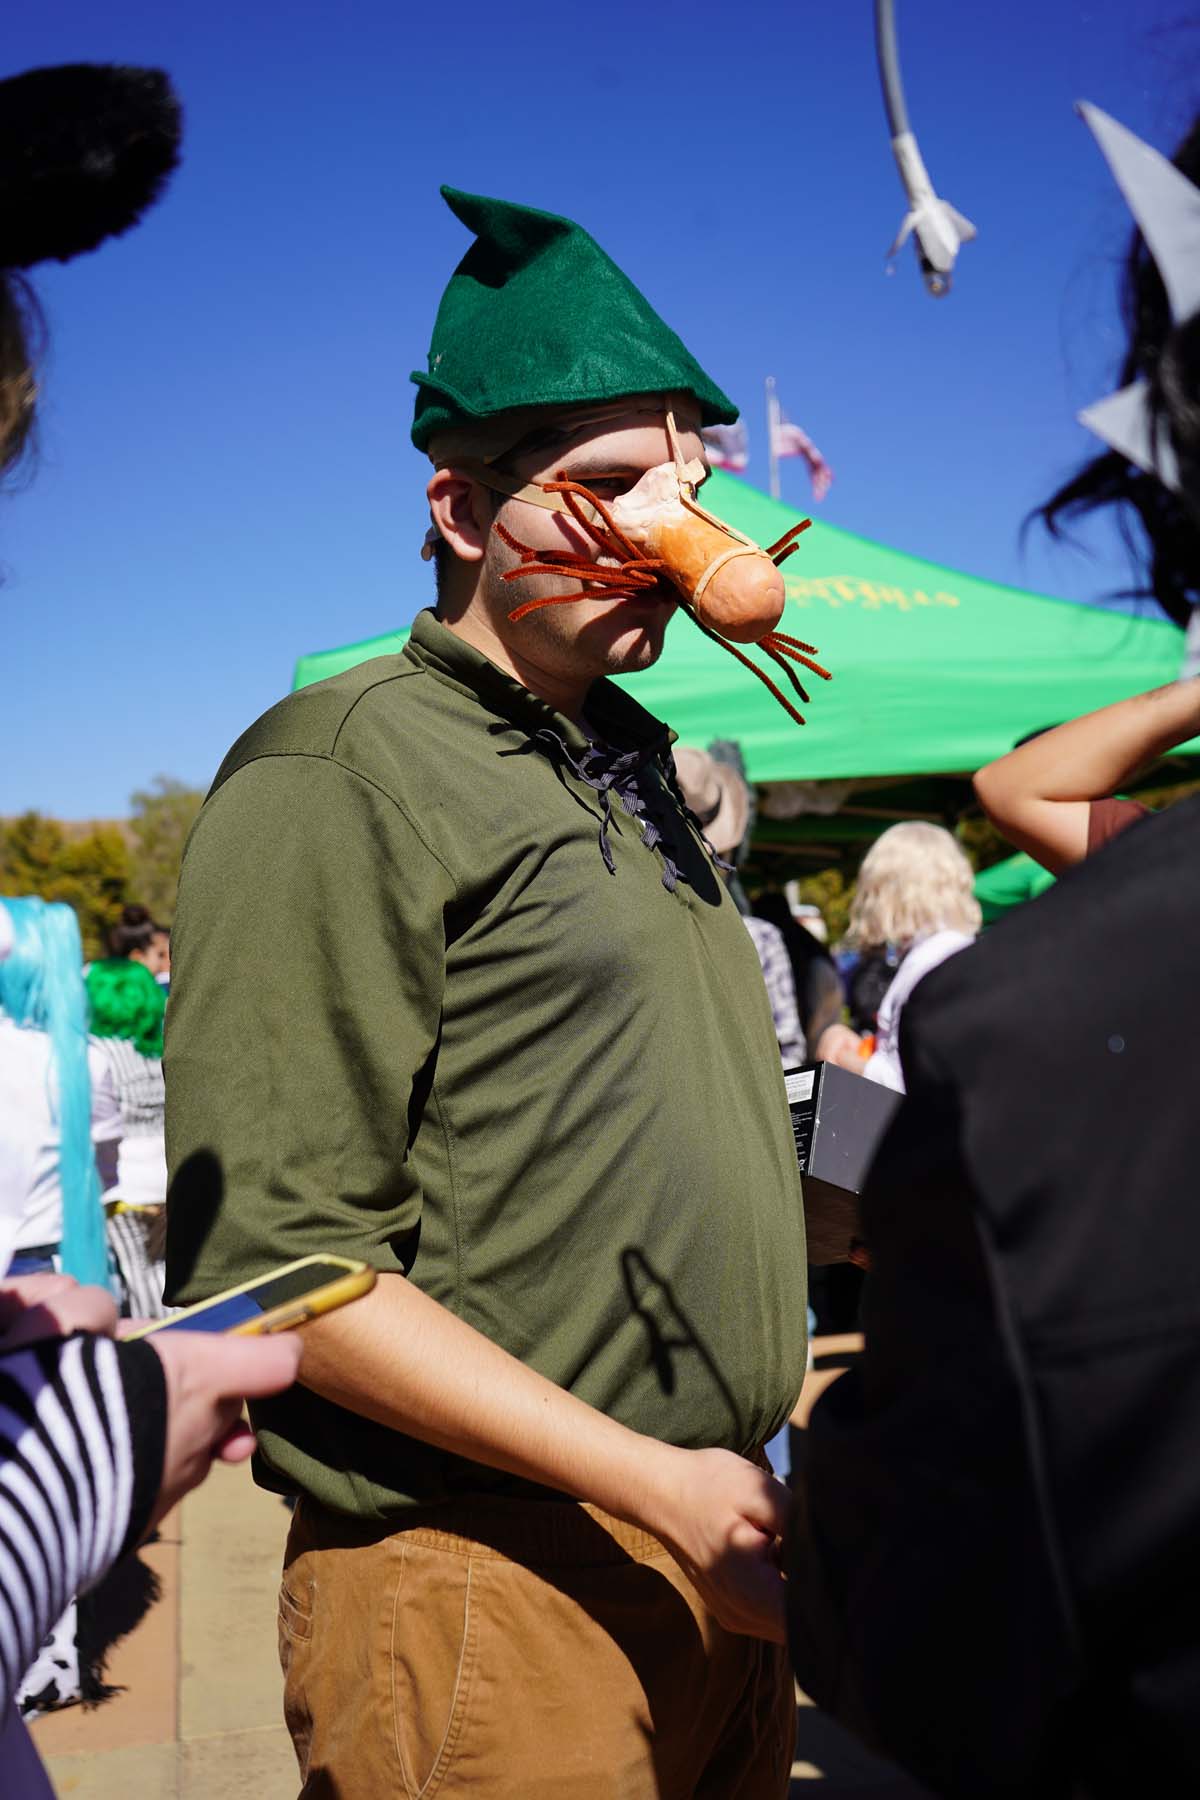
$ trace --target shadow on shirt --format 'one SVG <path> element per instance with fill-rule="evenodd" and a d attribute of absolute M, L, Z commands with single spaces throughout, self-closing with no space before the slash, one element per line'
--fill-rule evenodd
<path fill-rule="evenodd" d="M 646 1328 L 648 1355 L 664 1395 L 673 1395 L 677 1388 L 676 1358 L 679 1352 L 697 1354 L 729 1414 L 734 1441 L 742 1435 L 743 1421 L 732 1392 L 715 1361 L 691 1321 L 676 1300 L 671 1287 L 639 1248 L 628 1246 L 620 1254 L 622 1275 L 632 1310 Z"/>
<path fill-rule="evenodd" d="M 169 1303 L 174 1303 L 174 1296 L 189 1289 L 209 1237 L 218 1219 L 224 1199 L 225 1181 L 221 1161 L 214 1151 L 203 1149 L 190 1154 L 180 1166 L 170 1186 L 167 1206 L 169 1221 L 166 1248 L 165 1295 Z"/>

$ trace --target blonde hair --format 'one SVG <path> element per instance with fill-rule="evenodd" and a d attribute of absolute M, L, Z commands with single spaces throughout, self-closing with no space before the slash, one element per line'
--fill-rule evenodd
<path fill-rule="evenodd" d="M 890 944 L 906 950 L 915 940 L 940 929 L 953 929 L 973 934 L 981 927 L 981 911 L 973 891 L 974 875 L 964 852 L 949 831 L 932 824 L 912 820 L 889 827 L 875 842 L 862 860 L 845 939 L 848 946 L 863 949 Z"/>

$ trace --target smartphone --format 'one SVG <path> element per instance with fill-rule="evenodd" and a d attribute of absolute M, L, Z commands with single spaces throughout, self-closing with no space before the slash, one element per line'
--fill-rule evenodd
<path fill-rule="evenodd" d="M 364 1295 L 375 1285 L 376 1271 L 365 1263 L 334 1256 L 310 1255 L 129 1334 L 133 1339 L 164 1331 L 179 1330 L 246 1335 L 261 1335 L 292 1329 Z"/>

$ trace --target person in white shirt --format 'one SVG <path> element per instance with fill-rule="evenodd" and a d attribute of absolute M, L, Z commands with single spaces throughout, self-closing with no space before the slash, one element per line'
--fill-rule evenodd
<path fill-rule="evenodd" d="M 899 1051 L 899 1028 L 903 1006 L 921 979 L 947 958 L 970 945 L 980 928 L 981 916 L 971 866 L 954 837 L 942 827 L 922 821 L 906 821 L 888 828 L 872 845 L 861 865 L 844 943 L 865 954 L 887 951 L 898 958 L 898 968 L 878 1010 L 874 1044 L 844 1024 L 830 1025 L 821 1035 L 815 1055 L 903 1093 L 904 1080 Z"/>

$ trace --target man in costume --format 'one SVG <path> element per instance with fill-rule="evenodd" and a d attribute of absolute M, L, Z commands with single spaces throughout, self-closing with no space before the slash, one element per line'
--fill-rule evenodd
<path fill-rule="evenodd" d="M 222 766 L 187 850 L 175 931 L 168 1035 L 169 1291 L 194 1299 L 311 1250 L 362 1256 L 380 1272 L 371 1296 L 306 1328 L 303 1388 L 257 1415 L 260 1481 L 299 1497 L 279 1605 L 287 1711 L 307 1794 L 362 1800 L 424 1791 L 505 1799 L 784 1795 L 795 1723 L 776 1550 L 788 1500 L 760 1454 L 795 1404 L 806 1355 L 802 1203 L 772 1022 L 754 950 L 674 782 L 668 730 L 604 677 L 653 663 L 675 603 L 660 581 L 622 580 L 548 483 L 586 482 L 590 520 L 658 465 L 701 458 L 700 428 L 735 411 L 623 273 L 569 220 L 447 191 L 475 238 L 442 298 L 412 435 L 436 466 L 428 488 L 439 573 L 438 610 L 419 613 L 407 648 L 291 697 L 249 729 Z"/>

